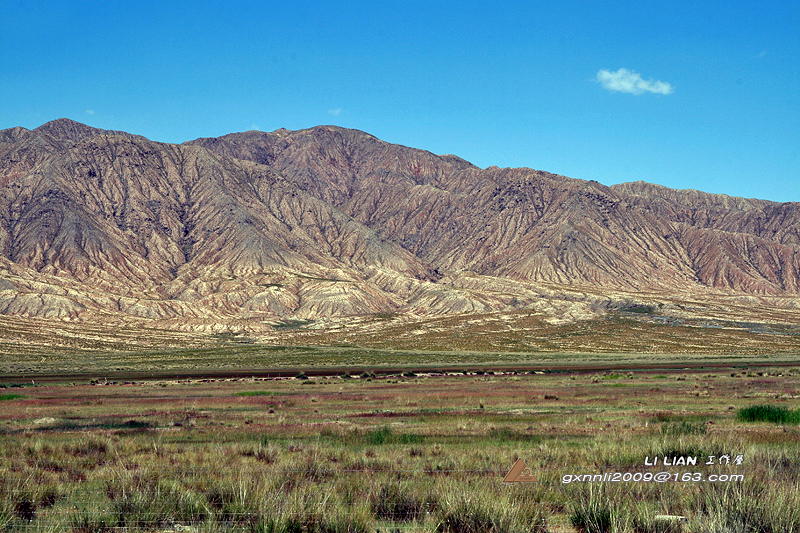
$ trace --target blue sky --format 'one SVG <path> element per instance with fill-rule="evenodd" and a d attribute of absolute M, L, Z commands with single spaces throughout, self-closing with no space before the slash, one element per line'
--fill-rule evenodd
<path fill-rule="evenodd" d="M 800 201 L 800 2 L 597 1 L 455 2 L 446 1 L 294 2 L 46 1 L 4 0 L 0 4 L 0 129 L 16 126 L 34 128 L 54 118 L 67 117 L 100 128 L 126 130 L 158 141 L 175 142 L 245 130 L 301 129 L 327 123 L 363 130 L 384 140 L 440 153 L 455 153 L 479 166 L 528 167 L 609 184 L 641 180 L 668 186 L 780 201 Z"/>

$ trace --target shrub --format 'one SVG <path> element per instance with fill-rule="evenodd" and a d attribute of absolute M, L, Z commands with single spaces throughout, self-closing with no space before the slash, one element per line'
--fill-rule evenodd
<path fill-rule="evenodd" d="M 629 306 L 621 308 L 621 311 L 629 313 L 644 314 L 653 314 L 654 310 L 654 307 L 645 305 L 629 305 Z"/>
<path fill-rule="evenodd" d="M 588 490 L 580 491 L 577 495 L 576 501 L 569 515 L 570 522 L 577 530 L 586 533 L 609 533 L 624 529 L 624 521 L 620 515 L 617 502 L 613 495 L 608 493 L 605 487 L 597 488 L 590 484 Z"/>
<path fill-rule="evenodd" d="M 152 528 L 165 525 L 173 520 L 194 523 L 204 520 L 208 513 L 206 498 L 200 494 L 178 483 L 154 479 L 139 480 L 132 486 L 109 484 L 106 489 L 107 495 L 111 501 L 108 510 L 116 516 L 115 527 L 140 528 Z M 210 494 L 209 503 L 219 493 L 212 490 Z"/>
<path fill-rule="evenodd" d="M 715 484 L 700 494 L 700 499 L 695 504 L 702 515 L 700 533 L 715 533 L 721 531 L 771 533 L 800 531 L 800 504 L 796 491 L 788 491 L 775 488 L 771 478 L 762 471 L 742 482 L 734 484 Z"/>
<path fill-rule="evenodd" d="M 115 522 L 114 517 L 103 510 L 96 508 L 89 508 L 83 507 L 74 511 L 70 516 L 69 522 L 73 531 L 77 533 L 97 533 L 109 531 L 113 528 Z"/>
<path fill-rule="evenodd" d="M 378 429 L 371 431 L 365 434 L 365 440 L 367 444 L 374 445 L 381 445 L 387 443 L 392 433 L 390 428 L 386 427 L 383 427 Z"/>
<path fill-rule="evenodd" d="M 481 507 L 463 502 L 444 515 L 436 530 L 437 533 L 483 533 L 501 530 L 495 522 L 489 512 L 485 509 Z"/>
<path fill-rule="evenodd" d="M 584 506 L 576 507 L 570 514 L 570 522 L 578 530 L 588 533 L 606 533 L 612 531 L 612 526 L 615 521 L 614 514 L 611 508 L 603 505 L 596 504 L 589 506 Z"/>
<path fill-rule="evenodd" d="M 404 433 L 397 436 L 397 442 L 401 444 L 420 444 L 424 443 L 424 437 L 421 435 L 410 433 Z"/>
<path fill-rule="evenodd" d="M 800 412 L 796 411 L 791 411 L 785 407 L 769 405 L 756 405 L 741 409 L 737 413 L 736 419 L 745 422 L 770 422 L 780 424 L 796 424 L 800 423 Z"/>
<path fill-rule="evenodd" d="M 632 519 L 632 530 L 636 533 L 682 533 L 684 530 L 682 521 L 676 520 L 656 520 L 654 515 L 647 516 L 637 516 Z"/>
<path fill-rule="evenodd" d="M 18 394 L 2 394 L 4 395 L 0 395 L 0 401 L 8 401 L 18 399 L 24 399 L 25 397 L 24 395 Z"/>
<path fill-rule="evenodd" d="M 357 512 L 347 514 L 340 512 L 329 515 L 304 509 L 287 517 L 278 517 L 270 516 L 251 519 L 246 531 L 253 533 L 366 533 L 374 529 L 370 520 Z"/>
<path fill-rule="evenodd" d="M 29 498 L 25 497 L 18 501 L 15 507 L 15 511 L 17 515 L 20 520 L 31 521 L 35 519 L 36 515 L 36 505 Z"/>
<path fill-rule="evenodd" d="M 662 434 L 667 435 L 702 435 L 706 433 L 707 429 L 706 425 L 702 422 L 692 422 L 684 420 L 682 421 L 668 422 L 664 422 L 661 427 Z"/>
<path fill-rule="evenodd" d="M 107 455 L 111 447 L 109 442 L 92 437 L 87 440 L 72 447 L 69 451 L 72 455 L 80 457 L 103 457 Z"/>
<path fill-rule="evenodd" d="M 498 428 L 492 428 L 486 433 L 489 438 L 495 439 L 501 442 L 520 441 L 537 442 L 541 440 L 541 437 L 537 435 L 530 435 L 509 427 L 502 427 Z"/>
<path fill-rule="evenodd" d="M 420 491 L 397 483 L 390 483 L 382 486 L 378 492 L 370 494 L 370 502 L 372 510 L 376 517 L 393 522 L 405 522 L 418 520 L 426 511 L 434 510 L 437 503 L 435 497 L 429 493 L 420 495 Z"/>

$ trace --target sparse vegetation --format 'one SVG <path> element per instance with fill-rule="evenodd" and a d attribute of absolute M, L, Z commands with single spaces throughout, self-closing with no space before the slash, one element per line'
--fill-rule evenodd
<path fill-rule="evenodd" d="M 237 396 L 247 397 L 266 396 L 270 396 L 276 394 L 272 391 L 258 390 L 255 391 L 243 391 L 234 393 Z"/>
<path fill-rule="evenodd" d="M 0 394 L 0 401 L 7 401 L 25 398 L 25 396 L 20 394 Z"/>
<path fill-rule="evenodd" d="M 271 325 L 275 330 L 290 330 L 299 329 L 314 323 L 314 320 L 308 319 L 287 319 L 277 323 Z"/>
<path fill-rule="evenodd" d="M 694 422 L 683 420 L 680 421 L 664 422 L 661 427 L 662 434 L 667 435 L 688 435 L 705 434 L 707 430 L 706 424 L 702 422 Z"/>
<path fill-rule="evenodd" d="M 795 425 L 800 423 L 800 411 L 792 411 L 783 406 L 765 405 L 754 405 L 739 410 L 737 413 L 737 420 L 748 422 L 769 422 L 779 424 L 793 424 Z"/>
<path fill-rule="evenodd" d="M 619 310 L 629 313 L 646 314 L 653 314 L 655 308 L 653 306 L 641 305 L 629 305 L 631 306 L 624 307 Z"/>
<path fill-rule="evenodd" d="M 741 423 L 772 418 L 740 413 L 795 413 L 793 409 L 755 409 L 739 394 L 741 378 L 730 378 L 731 369 L 681 371 L 511 373 L 486 365 L 483 373 L 416 372 L 413 378 L 367 372 L 367 379 L 336 379 L 343 369 L 311 380 L 278 379 L 230 378 L 118 382 L 100 379 L 90 383 L 26 386 L 24 398 L 0 403 L 0 528 L 11 531 L 33 526 L 50 531 L 110 531 L 120 528 L 151 531 L 403 531 L 584 532 L 657 533 L 743 531 L 800 531 L 800 450 L 795 429 L 759 424 L 740 432 Z M 561 482 L 564 474 L 653 473 L 660 471 L 744 476 L 729 482 Z M 771 371 L 770 379 L 749 383 L 746 395 L 771 396 L 800 386 L 798 373 Z M 501 481 L 518 457 L 524 459 L 538 483 L 504 485 Z M 697 465 L 646 467 L 645 457 L 673 463 L 680 457 L 698 457 Z M 654 519 L 658 515 L 684 515 L 687 523 Z M 694 396 L 695 385 L 711 387 L 707 396 Z M 743 465 L 733 465 L 734 454 L 743 454 Z M 728 461 L 706 465 L 709 455 Z M 159 409 L 152 409 L 153 392 L 159 396 Z M 621 382 L 631 387 L 623 390 L 608 385 Z"/>

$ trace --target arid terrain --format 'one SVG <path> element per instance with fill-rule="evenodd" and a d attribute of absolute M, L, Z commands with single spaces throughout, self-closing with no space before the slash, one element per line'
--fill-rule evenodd
<path fill-rule="evenodd" d="M 424 372 L 396 371 L 321 372 L 286 377 L 85 379 L 70 377 L 69 382 L 37 383 L 3 380 L 0 403 L 0 527 L 13 532 L 33 527 L 56 531 L 125 531 L 372 532 L 650 532 L 800 531 L 798 425 L 797 399 L 800 395 L 798 361 L 777 366 L 730 362 L 707 368 L 607 371 L 556 368 L 543 371 L 501 371 L 490 365 Z M 504 477 L 521 457 L 537 482 L 503 483 Z M 619 363 L 634 368 L 642 362 L 635 358 Z M 783 416 L 771 422 L 762 414 Z"/>
<path fill-rule="evenodd" d="M 50 354 L 70 350 L 107 351 L 213 347 L 232 342 L 274 345 L 328 345 L 425 350 L 483 350 L 505 352 L 785 353 L 796 349 L 800 279 L 799 205 L 675 190 L 640 182 L 610 187 L 530 169 L 479 168 L 459 158 L 387 143 L 363 132 L 327 126 L 298 131 L 248 132 L 195 140 L 179 145 L 153 142 L 133 134 L 97 129 L 61 118 L 33 130 L 14 128 L 0 131 L 0 339 L 12 353 Z"/>
<path fill-rule="evenodd" d="M 32 130 L 14 128 L 0 132 L 0 501 L 0 529 L 93 532 L 121 531 L 294 533 L 299 532 L 561 533 L 800 532 L 798 400 L 800 396 L 800 205 L 668 189 L 639 181 L 610 187 L 530 169 L 478 168 L 462 159 L 386 143 L 360 131 L 324 126 L 299 131 L 245 132 L 175 145 L 59 119 Z M 518 459 L 525 460 L 527 483 L 502 482 Z"/>

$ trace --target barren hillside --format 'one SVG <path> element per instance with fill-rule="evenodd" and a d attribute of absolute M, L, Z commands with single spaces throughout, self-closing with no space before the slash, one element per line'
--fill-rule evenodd
<path fill-rule="evenodd" d="M 624 300 L 686 295 L 708 298 L 759 298 L 790 309 L 800 300 L 800 206 L 670 189 L 641 182 L 610 187 L 530 169 L 479 168 L 459 158 L 387 143 L 363 132 L 327 126 L 298 131 L 248 132 L 197 140 L 178 145 L 159 143 L 128 133 L 95 129 L 63 118 L 31 131 L 19 127 L 0 131 L 0 312 L 7 315 L 115 322 L 130 320 L 174 329 L 266 331 L 285 320 L 322 320 L 390 313 L 414 317 L 529 310 L 569 321 L 589 316 Z"/>

